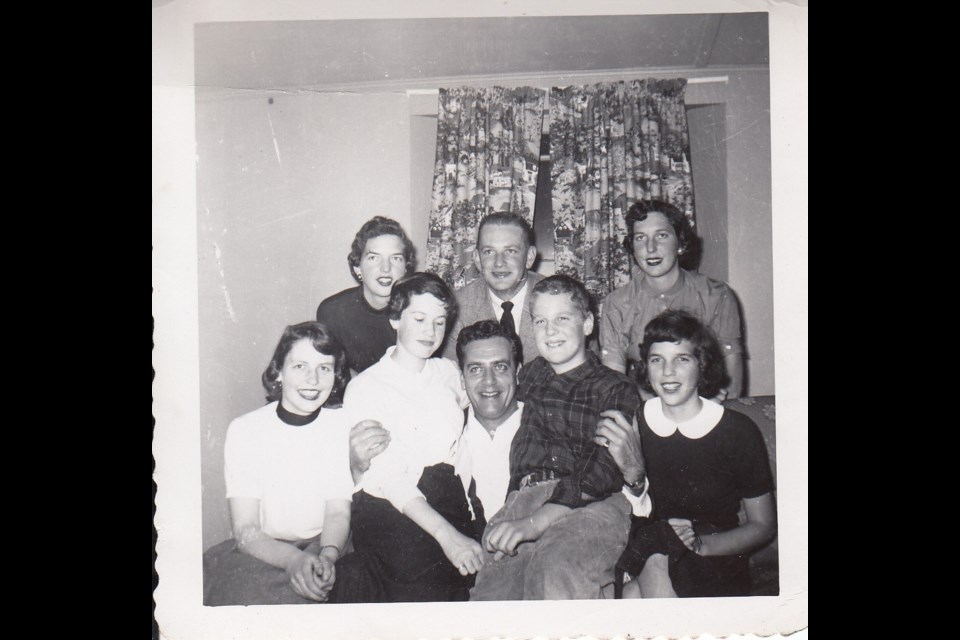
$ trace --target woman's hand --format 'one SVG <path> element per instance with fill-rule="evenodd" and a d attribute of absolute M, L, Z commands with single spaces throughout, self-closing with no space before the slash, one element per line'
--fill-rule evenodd
<path fill-rule="evenodd" d="M 476 573 L 482 565 L 484 560 L 484 555 L 480 544 L 468 537 L 451 528 L 449 531 L 445 531 L 436 538 L 448 560 L 454 565 L 463 576 Z"/>
<path fill-rule="evenodd" d="M 320 587 L 324 594 L 323 600 L 326 601 L 333 586 L 336 578 L 335 567 L 336 560 L 322 553 L 319 557 L 319 565 L 318 580 Z"/>
<path fill-rule="evenodd" d="M 702 544 L 700 539 L 693 529 L 691 520 L 686 519 L 676 518 L 672 518 L 667 521 L 672 527 L 674 531 L 686 547 L 695 553 L 699 553 Z"/>
<path fill-rule="evenodd" d="M 332 567 L 329 567 L 330 575 L 329 585 L 320 578 L 325 569 L 324 562 L 320 556 L 301 551 L 286 567 L 293 590 L 302 597 L 320 602 L 326 601 L 333 584 Z"/>

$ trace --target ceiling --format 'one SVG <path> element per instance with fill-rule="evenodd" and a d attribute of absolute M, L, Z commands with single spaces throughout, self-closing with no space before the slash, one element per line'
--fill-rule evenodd
<path fill-rule="evenodd" d="M 630 69 L 705 69 L 768 64 L 767 13 L 649 15 L 346 20 L 205 23 L 195 25 L 195 78 L 198 86 L 262 89 L 319 88 L 363 84 L 402 83 L 409 86 L 430 86 L 430 79 L 469 76 L 528 75 Z"/>

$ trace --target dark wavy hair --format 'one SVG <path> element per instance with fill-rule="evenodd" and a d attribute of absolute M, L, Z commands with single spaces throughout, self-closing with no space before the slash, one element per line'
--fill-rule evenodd
<path fill-rule="evenodd" d="M 522 231 L 528 247 L 535 245 L 534 238 L 534 233 L 530 224 L 521 216 L 512 212 L 494 212 L 484 217 L 479 224 L 477 231 L 477 242 L 479 243 L 481 229 L 490 224 L 509 225 L 519 227 Z"/>
<path fill-rule="evenodd" d="M 292 348 L 293 344 L 302 339 L 309 339 L 314 349 L 321 354 L 333 356 L 335 360 L 335 380 L 330 395 L 323 406 L 341 405 L 344 389 L 352 377 L 347 363 L 345 350 L 341 342 L 324 324 L 314 321 L 309 321 L 285 327 L 269 364 L 262 374 L 261 381 L 267 392 L 267 402 L 280 400 L 282 393 L 282 386 L 278 379 L 287 356 Z"/>
<path fill-rule="evenodd" d="M 665 216 L 673 228 L 678 240 L 678 253 L 689 262 L 695 261 L 694 254 L 698 251 L 699 239 L 690 225 L 689 220 L 679 208 L 670 203 L 657 200 L 638 201 L 630 207 L 625 217 L 625 221 L 627 228 L 627 234 L 623 242 L 625 249 L 630 255 L 634 257 L 633 242 L 635 223 L 644 221 L 650 213 L 660 213 Z"/>
<path fill-rule="evenodd" d="M 448 285 L 436 274 L 427 272 L 415 272 L 404 277 L 395 283 L 392 289 L 388 308 L 388 317 L 392 320 L 399 320 L 403 310 L 409 306 L 411 300 L 414 295 L 431 294 L 442 303 L 447 313 L 447 319 L 448 325 L 454 321 L 458 307 L 456 300 Z"/>
<path fill-rule="evenodd" d="M 398 222 L 390 218 L 379 216 L 375 216 L 366 222 L 356 234 L 347 258 L 351 274 L 358 283 L 360 281 L 355 271 L 359 266 L 367 241 L 383 235 L 393 235 L 399 237 L 404 247 L 403 252 L 406 263 L 406 273 L 412 272 L 416 265 L 416 249 Z"/>
<path fill-rule="evenodd" d="M 507 340 L 511 347 L 514 369 L 523 362 L 523 354 L 521 340 L 517 334 L 504 328 L 498 321 L 486 319 L 476 322 L 462 329 L 457 338 L 456 351 L 459 366 L 463 370 L 466 346 L 470 343 L 479 340 L 497 337 L 501 337 Z"/>
<path fill-rule="evenodd" d="M 690 342 L 699 367 L 698 395 L 709 398 L 713 397 L 730 382 L 721 348 L 712 332 L 690 313 L 682 310 L 668 309 L 657 316 L 648 323 L 644 331 L 644 338 L 639 347 L 640 357 L 636 372 L 638 382 L 648 391 L 654 392 L 647 375 L 647 358 L 653 344 L 663 342 L 677 343 L 684 339 Z"/>
<path fill-rule="evenodd" d="M 569 293 L 573 302 L 584 317 L 593 312 L 594 304 L 590 295 L 582 283 L 566 274 L 557 274 L 542 279 L 534 286 L 528 303 L 531 309 L 536 296 L 542 294 L 558 294 Z"/>

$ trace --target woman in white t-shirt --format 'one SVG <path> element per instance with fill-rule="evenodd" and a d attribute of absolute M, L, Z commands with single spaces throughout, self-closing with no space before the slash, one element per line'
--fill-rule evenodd
<path fill-rule="evenodd" d="M 306 322 L 285 328 L 270 363 L 261 376 L 269 404 L 233 420 L 228 428 L 225 446 L 225 480 L 234 537 L 206 552 L 204 559 L 204 605 L 294 604 L 326 601 L 337 577 L 335 566 L 348 540 L 353 485 L 348 462 L 347 427 L 344 410 L 337 408 L 350 375 L 342 343 L 318 322 Z"/>

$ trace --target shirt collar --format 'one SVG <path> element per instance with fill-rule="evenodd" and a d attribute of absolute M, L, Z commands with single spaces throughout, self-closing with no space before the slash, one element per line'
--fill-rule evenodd
<path fill-rule="evenodd" d="M 395 344 L 387 348 L 385 354 L 381 357 L 380 361 L 387 370 L 388 374 L 397 378 L 403 380 L 422 375 L 426 369 L 426 364 L 420 372 L 412 371 L 404 367 L 391 356 L 397 350 L 397 345 Z"/>
<path fill-rule="evenodd" d="M 518 401 L 517 410 L 507 418 L 494 432 L 494 435 L 504 433 L 510 434 L 510 440 L 518 429 L 520 424 L 523 406 L 524 403 Z M 466 427 L 468 431 L 478 430 L 484 433 L 485 437 L 489 437 L 487 429 L 477 420 L 472 404 L 468 409 Z"/>
<path fill-rule="evenodd" d="M 640 290 L 649 295 L 654 296 L 658 296 L 662 295 L 666 297 L 671 297 L 681 291 L 684 287 L 685 279 L 685 270 L 680 267 L 677 281 L 667 291 L 657 291 L 652 288 L 647 277 L 645 275 L 639 279 L 639 286 Z"/>
<path fill-rule="evenodd" d="M 514 308 L 522 308 L 523 304 L 524 304 L 529 281 L 529 273 L 526 274 L 523 285 L 509 301 L 514 303 Z M 501 304 L 506 301 L 500 299 L 488 285 L 488 290 L 491 302 L 498 311 L 502 310 Z"/>
<path fill-rule="evenodd" d="M 664 416 L 661 398 L 653 398 L 645 403 L 643 410 L 646 423 L 655 434 L 661 437 L 670 437 L 678 430 L 684 436 L 690 439 L 699 439 L 707 435 L 719 422 L 724 412 L 723 406 L 708 399 L 701 398 L 703 405 L 700 412 L 693 418 L 679 424 Z"/>

